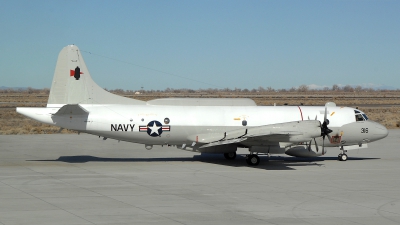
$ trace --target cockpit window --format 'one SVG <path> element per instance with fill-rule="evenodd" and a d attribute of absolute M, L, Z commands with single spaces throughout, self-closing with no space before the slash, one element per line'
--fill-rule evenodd
<path fill-rule="evenodd" d="M 358 110 L 354 110 L 355 114 L 355 120 L 358 121 L 367 121 L 368 119 L 367 115 L 364 113 Z"/>
<path fill-rule="evenodd" d="M 364 117 L 360 114 L 357 114 L 355 115 L 356 121 L 364 121 Z"/>

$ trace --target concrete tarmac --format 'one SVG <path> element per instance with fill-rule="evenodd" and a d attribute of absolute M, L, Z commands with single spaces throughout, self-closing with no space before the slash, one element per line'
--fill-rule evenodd
<path fill-rule="evenodd" d="M 149 151 L 141 145 L 110 140 L 103 141 L 96 136 L 83 134 L 67 135 L 62 134 L 38 135 L 0 136 L 0 225 L 27 224 L 31 225 L 60 224 L 164 224 L 230 224 L 400 224 L 400 130 L 390 130 L 390 134 L 386 139 L 370 144 L 368 149 L 348 151 L 349 160 L 345 162 L 337 161 L 338 149 L 328 148 L 328 154 L 322 157 L 304 159 L 287 156 L 273 156 L 269 162 L 263 156 L 258 167 L 248 167 L 243 156 L 239 156 L 233 161 L 225 160 L 222 155 L 202 154 L 188 152 L 169 147 L 155 147 Z"/>

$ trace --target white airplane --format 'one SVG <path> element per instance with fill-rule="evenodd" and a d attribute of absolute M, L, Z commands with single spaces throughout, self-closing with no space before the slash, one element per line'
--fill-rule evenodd
<path fill-rule="evenodd" d="M 250 165 L 258 165 L 260 161 L 259 154 L 284 154 L 300 157 L 312 157 L 324 155 L 326 151 L 325 147 L 336 147 L 341 151 L 337 159 L 343 162 L 347 160 L 346 150 L 358 149 L 367 147 L 367 143 L 382 139 L 388 135 L 388 131 L 384 126 L 372 121 L 360 110 L 347 107 L 337 107 L 335 103 L 329 102 L 324 106 L 257 106 L 252 99 L 208 98 L 204 99 L 194 98 L 168 98 L 151 100 L 147 102 L 118 96 L 108 92 L 97 85 L 92 79 L 79 49 L 74 45 L 68 45 L 61 50 L 58 59 L 48 101 L 46 108 L 34 108 L 18 107 L 17 112 L 40 122 L 77 131 L 117 140 L 144 144 L 146 149 L 150 150 L 155 145 L 162 145 L 175 146 L 183 150 L 211 153 L 221 153 L 228 159 L 235 159 L 237 148 L 248 148 L 249 153 L 246 157 L 246 162 Z"/>

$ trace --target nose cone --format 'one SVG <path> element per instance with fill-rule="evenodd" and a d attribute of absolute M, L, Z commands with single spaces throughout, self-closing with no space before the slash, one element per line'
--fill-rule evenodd
<path fill-rule="evenodd" d="M 388 130 L 382 125 L 378 123 L 375 123 L 375 128 L 373 133 L 377 141 L 378 140 L 384 138 L 388 135 Z"/>

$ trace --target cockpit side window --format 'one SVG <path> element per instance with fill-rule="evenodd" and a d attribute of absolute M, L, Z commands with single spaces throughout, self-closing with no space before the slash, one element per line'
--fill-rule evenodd
<path fill-rule="evenodd" d="M 361 114 L 357 114 L 356 113 L 355 118 L 357 122 L 360 121 L 364 121 L 364 119 L 362 115 Z"/>
<path fill-rule="evenodd" d="M 360 121 L 367 121 L 368 119 L 368 118 L 365 113 L 362 112 L 358 110 L 354 110 L 355 114 L 355 119 L 357 122 Z"/>

